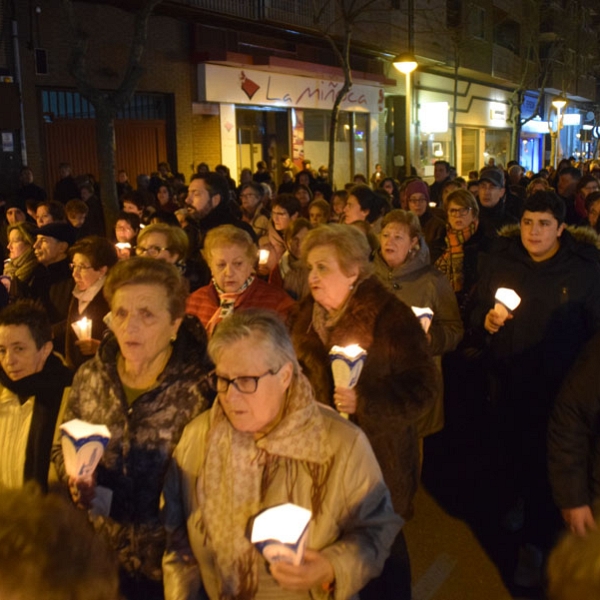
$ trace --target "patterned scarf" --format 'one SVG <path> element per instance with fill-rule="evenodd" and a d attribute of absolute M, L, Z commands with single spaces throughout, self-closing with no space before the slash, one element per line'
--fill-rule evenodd
<path fill-rule="evenodd" d="M 451 229 L 448 225 L 445 240 L 446 244 L 446 248 L 444 252 L 436 262 L 435 267 L 445 275 L 450 282 L 455 293 L 462 291 L 464 283 L 464 272 L 463 268 L 464 256 L 464 245 L 477 230 L 478 224 L 478 220 L 474 220 L 468 227 L 462 230 L 457 230 Z"/>
<path fill-rule="evenodd" d="M 206 327 L 209 337 L 211 336 L 216 326 L 220 321 L 234 312 L 234 308 L 237 298 L 251 285 L 254 280 L 254 276 L 252 274 L 236 292 L 226 292 L 219 287 L 214 278 L 211 280 L 219 297 L 220 305 L 210 319 Z"/>
<path fill-rule="evenodd" d="M 278 470 L 284 470 L 288 501 L 293 501 L 296 482 L 300 471 L 307 472 L 312 480 L 311 492 L 313 519 L 317 519 L 321 513 L 323 500 L 327 492 L 327 483 L 334 459 L 324 424 L 308 380 L 301 373 L 293 381 L 287 393 L 282 420 L 262 438 L 255 440 L 253 434 L 240 432 L 232 427 L 218 401 L 211 410 L 211 423 L 206 442 L 206 458 L 197 483 L 197 496 L 201 515 L 198 525 L 206 539 L 210 540 L 220 581 L 220 600 L 251 600 L 258 592 L 258 569 L 263 559 L 246 536 L 249 519 L 265 508 L 263 501 Z"/>

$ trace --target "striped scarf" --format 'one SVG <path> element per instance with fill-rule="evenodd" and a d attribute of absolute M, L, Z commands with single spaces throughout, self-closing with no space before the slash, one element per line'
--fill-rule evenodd
<path fill-rule="evenodd" d="M 435 267 L 445 275 L 450 282 L 455 293 L 463 291 L 464 282 L 464 272 L 463 268 L 464 256 L 464 245 L 476 231 L 478 226 L 478 221 L 474 220 L 468 227 L 462 230 L 456 230 L 452 229 L 448 225 L 445 239 L 446 245 L 445 251 L 435 263 Z"/>

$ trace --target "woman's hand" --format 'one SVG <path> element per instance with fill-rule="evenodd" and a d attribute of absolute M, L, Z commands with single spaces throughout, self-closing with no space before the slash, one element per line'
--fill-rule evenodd
<path fill-rule="evenodd" d="M 90 480 L 85 480 L 77 479 L 73 477 L 69 477 L 68 482 L 69 491 L 72 499 L 78 508 L 86 509 L 86 510 L 90 509 L 93 500 L 95 496 L 96 481 L 95 476 Z"/>
<path fill-rule="evenodd" d="M 513 319 L 513 315 L 509 313 L 505 319 L 494 309 L 491 309 L 487 314 L 485 318 L 484 328 L 491 334 L 497 333 L 500 329 L 505 324 L 505 320 Z"/>
<path fill-rule="evenodd" d="M 585 536 L 588 531 L 596 530 L 598 528 L 591 509 L 589 505 L 585 505 L 580 507 L 565 509 L 561 509 L 562 516 L 570 531 L 580 536 Z"/>
<path fill-rule="evenodd" d="M 334 391 L 334 400 L 336 408 L 340 412 L 350 414 L 355 414 L 357 407 L 357 398 L 356 391 L 352 388 L 346 388 L 336 387 Z"/>
<path fill-rule="evenodd" d="M 303 562 L 299 567 L 283 562 L 274 563 L 270 567 L 271 574 L 281 587 L 288 590 L 301 591 L 307 591 L 317 586 L 333 582 L 335 578 L 335 573 L 332 565 L 328 559 L 318 551 L 306 549 Z"/>
<path fill-rule="evenodd" d="M 82 355 L 87 356 L 91 356 L 95 355 L 100 345 L 101 341 L 93 339 L 85 339 L 81 340 L 77 340 L 75 343 Z"/>

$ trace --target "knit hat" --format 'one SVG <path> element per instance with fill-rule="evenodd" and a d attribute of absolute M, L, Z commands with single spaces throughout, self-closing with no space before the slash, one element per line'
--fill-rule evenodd
<path fill-rule="evenodd" d="M 480 181 L 488 181 L 497 187 L 501 188 L 505 187 L 504 172 L 498 168 L 492 167 L 488 167 L 481 170 L 480 175 Z"/>
<path fill-rule="evenodd" d="M 59 241 L 66 242 L 70 247 L 75 241 L 76 235 L 73 227 L 69 223 L 59 222 L 53 222 L 42 226 L 35 231 L 36 235 L 51 237 Z"/>
<path fill-rule="evenodd" d="M 424 182 L 420 180 L 411 181 L 406 187 L 405 192 L 406 198 L 409 199 L 413 194 L 420 193 L 424 195 L 428 201 L 430 200 L 429 189 L 428 185 Z"/>

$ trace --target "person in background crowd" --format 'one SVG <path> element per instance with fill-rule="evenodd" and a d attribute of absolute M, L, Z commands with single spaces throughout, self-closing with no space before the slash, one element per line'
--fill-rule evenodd
<path fill-rule="evenodd" d="M 155 259 L 162 260 L 177 267 L 186 280 L 189 286 L 189 291 L 194 291 L 210 282 L 210 270 L 200 255 L 197 259 L 187 259 L 188 237 L 184 230 L 177 225 L 169 225 L 165 223 L 154 223 L 143 229 L 139 234 L 137 239 L 136 254 L 140 256 L 145 256 Z"/>
<path fill-rule="evenodd" d="M 256 183 L 270 182 L 272 178 L 267 168 L 267 163 L 264 161 L 260 161 L 256 164 L 257 170 L 253 175 L 253 181 L 258 182 Z"/>
<path fill-rule="evenodd" d="M 479 179 L 470 179 L 467 183 L 467 189 L 477 200 L 478 198 L 479 186 Z"/>
<path fill-rule="evenodd" d="M 390 198 L 390 203 L 393 208 L 400 208 L 400 196 L 399 185 L 397 181 L 391 177 L 385 177 L 381 182 L 379 186 L 380 188 L 385 190 L 389 194 Z"/>
<path fill-rule="evenodd" d="M 267 234 L 269 222 L 269 214 L 265 207 L 265 191 L 262 185 L 255 182 L 252 182 L 241 186 L 241 190 L 239 195 L 242 211 L 242 217 L 243 221 L 251 225 L 258 239 Z"/>
<path fill-rule="evenodd" d="M 72 168 L 70 163 L 64 162 L 59 164 L 59 180 L 54 187 L 53 200 L 61 203 L 64 205 L 68 200 L 79 197 L 79 190 L 75 180 L 72 175 Z"/>
<path fill-rule="evenodd" d="M 75 231 L 75 235 L 77 240 L 89 235 L 89 223 L 86 221 L 89 213 L 89 207 L 83 200 L 77 199 L 72 199 L 67 202 L 65 206 L 65 213 L 68 221 Z"/>
<path fill-rule="evenodd" d="M 230 170 L 226 165 L 220 164 L 215 166 L 215 172 L 225 178 L 228 183 L 229 189 L 232 193 L 231 196 L 234 200 L 236 196 L 236 184 L 235 180 L 231 177 Z"/>
<path fill-rule="evenodd" d="M 509 196 L 506 191 L 504 173 L 501 169 L 493 167 L 483 168 L 480 174 L 479 191 L 479 216 L 480 226 L 485 235 L 490 238 L 496 237 L 499 230 L 504 226 L 518 224 L 518 208 L 520 201 Z"/>
<path fill-rule="evenodd" d="M 446 231 L 446 222 L 438 216 L 434 214 L 429 204 L 430 200 L 429 193 L 429 189 L 426 183 L 420 180 L 413 180 L 408 183 L 405 191 L 408 202 L 409 210 L 419 218 L 421 232 L 429 249 L 429 254 L 431 263 L 435 262 L 443 252 L 443 246 L 442 242 Z"/>
<path fill-rule="evenodd" d="M 342 222 L 344 218 L 344 210 L 347 203 L 348 197 L 348 192 L 345 190 L 341 190 L 334 192 L 331 202 L 332 209 L 331 222 Z"/>
<path fill-rule="evenodd" d="M 365 175 L 361 173 L 356 173 L 353 177 L 353 181 L 354 185 L 367 185 L 367 179 Z"/>
<path fill-rule="evenodd" d="M 72 372 L 63 365 L 59 357 L 53 354 L 52 328 L 44 309 L 30 300 L 20 300 L 0 311 L 0 444 L 0 488 L 20 488 L 28 481 L 36 481 L 42 489 L 47 490 L 50 462 L 50 452 L 64 392 L 71 385 Z"/>
<path fill-rule="evenodd" d="M 552 189 L 547 179 L 542 177 L 534 177 L 526 188 L 526 195 L 527 197 L 531 195 L 537 191 L 547 191 Z"/>
<path fill-rule="evenodd" d="M 120 200 L 125 193 L 133 191 L 133 189 L 131 185 L 126 171 L 124 170 L 119 170 L 117 176 L 117 183 L 116 181 L 118 199 L 119 198 Z"/>
<path fill-rule="evenodd" d="M 127 193 L 121 198 L 122 204 L 122 210 L 127 213 L 135 214 L 140 220 L 141 223 L 144 219 L 146 208 L 151 205 L 147 203 L 147 199 L 151 197 L 150 193 L 145 194 L 138 191 L 132 191 L 134 192 Z"/>
<path fill-rule="evenodd" d="M 40 203 L 37 207 L 36 212 L 36 222 L 39 228 L 51 223 L 66 223 L 66 216 L 64 204 L 51 200 Z"/>
<path fill-rule="evenodd" d="M 277 195 L 285 193 L 291 194 L 295 186 L 294 180 L 294 176 L 293 171 L 287 170 L 282 173 L 281 183 L 277 189 Z"/>
<path fill-rule="evenodd" d="M 309 269 L 308 283 L 312 294 L 302 300 L 290 318 L 291 335 L 302 369 L 312 384 L 317 399 L 348 415 L 367 435 L 383 472 L 384 479 L 390 490 L 395 511 L 405 518 L 412 516 L 412 500 L 418 484 L 419 454 L 416 422 L 432 405 L 439 390 L 439 375 L 431 357 L 425 334 L 411 309 L 386 290 L 376 277 L 371 275 L 370 250 L 365 236 L 355 228 L 344 225 L 319 226 L 309 232 L 302 245 L 302 257 Z M 409 559 L 402 531 L 395 541 L 381 577 L 360 594 L 362 599 L 407 598 L 411 597 Z M 335 386 L 329 353 L 333 345 L 344 347 L 350 344 L 359 344 L 366 352 L 366 359 L 356 386 L 351 389 Z"/>
<path fill-rule="evenodd" d="M 370 226 L 374 234 L 378 235 L 381 225 L 381 219 L 385 213 L 389 211 L 389 205 L 385 206 L 385 200 L 374 192 L 368 185 L 360 184 L 355 186 L 349 191 L 348 200 L 344 209 L 344 223 L 349 224 L 359 221 L 366 221 Z"/>
<path fill-rule="evenodd" d="M 19 172 L 19 179 L 20 185 L 17 191 L 17 199 L 24 204 L 26 200 L 31 199 L 35 200 L 38 203 L 45 201 L 47 197 L 46 191 L 41 187 L 34 183 L 34 175 L 32 169 L 24 165 Z"/>
<path fill-rule="evenodd" d="M 448 179 L 441 184 L 441 205 L 438 207 L 447 212 L 447 199 L 450 193 L 461 188 L 460 184 L 453 179 Z"/>
<path fill-rule="evenodd" d="M 200 162 L 197 167 L 196 172 L 196 174 L 201 175 L 205 175 L 209 173 L 210 171 L 209 165 L 205 162 Z"/>
<path fill-rule="evenodd" d="M 515 583 L 533 588 L 540 584 L 543 555 L 549 550 L 560 527 L 559 515 L 552 501 L 548 477 L 546 444 L 548 419 L 554 400 L 563 380 L 581 349 L 594 333 L 600 330 L 600 256 L 595 239 L 576 238 L 564 228 L 566 209 L 563 200 L 553 192 L 536 192 L 525 201 L 520 228 L 498 240 L 478 283 L 478 303 L 471 320 L 488 333 L 489 368 L 492 379 L 492 401 L 497 413 L 494 420 L 498 427 L 498 468 L 496 500 L 505 499 L 506 507 L 515 505 L 518 497 L 524 501 L 524 524 L 520 536 L 519 560 L 515 574 Z M 495 308 L 495 294 L 499 287 L 513 289 L 522 300 L 516 310 L 505 320 Z"/>
<path fill-rule="evenodd" d="M 587 217 L 587 224 L 593 228 L 597 229 L 600 213 L 600 192 L 593 192 L 587 196 L 585 201 L 586 205 Z"/>
<path fill-rule="evenodd" d="M 436 206 L 441 207 L 443 206 L 442 201 L 442 187 L 444 183 L 451 180 L 450 173 L 450 165 L 447 161 L 437 160 L 434 164 L 434 182 L 430 187 L 430 195 L 431 201 L 436 203 Z"/>
<path fill-rule="evenodd" d="M 3 275 L 10 278 L 9 293 L 11 300 L 27 296 L 29 292 L 29 283 L 38 264 L 33 248 L 36 238 L 36 229 L 34 225 L 30 223 L 16 223 L 8 226 L 8 240 L 9 260 L 5 261 L 4 266 Z"/>
<path fill-rule="evenodd" d="M 308 232 L 312 227 L 311 223 L 304 218 L 300 217 L 289 224 L 285 231 L 285 242 L 288 249 L 283 255 L 278 264 L 271 272 L 268 282 L 282 288 L 295 300 L 299 300 L 305 297 L 309 292 L 307 277 L 308 272 L 304 264 L 301 259 L 301 244 Z"/>
<path fill-rule="evenodd" d="M 35 484 L 28 484 L 25 488 L 17 490 L 4 490 L 0 492 L 0 597 L 9 600 L 19 600 L 29 598 L 51 598 L 55 600 L 115 600 L 118 596 L 118 572 L 115 558 L 102 539 L 91 530 L 84 516 L 57 495 L 43 495 Z"/>
<path fill-rule="evenodd" d="M 301 209 L 301 213 L 303 217 L 308 218 L 308 207 L 310 203 L 313 199 L 313 194 L 310 187 L 308 185 L 300 184 L 299 183 L 295 185 L 293 192 L 294 197 L 300 202 Z"/>
<path fill-rule="evenodd" d="M 288 155 L 283 155 L 280 160 L 281 162 L 281 168 L 282 172 L 287 171 L 291 171 L 293 176 L 295 176 L 299 170 L 292 160 Z"/>
<path fill-rule="evenodd" d="M 315 199 L 309 205 L 309 217 L 310 223 L 313 227 L 321 224 L 325 224 L 329 222 L 331 218 L 331 206 L 326 200 L 320 199 Z"/>
<path fill-rule="evenodd" d="M 212 281 L 189 296 L 186 303 L 186 312 L 197 317 L 201 321 L 210 337 L 220 322 L 236 311 L 255 307 L 266 308 L 276 311 L 284 321 L 295 301 L 281 289 L 267 283 L 255 275 L 255 267 L 258 255 L 258 249 L 250 236 L 242 230 L 231 225 L 225 225 L 209 231 L 206 238 L 203 253 L 212 273 Z"/>
<path fill-rule="evenodd" d="M 373 189 L 377 189 L 385 178 L 386 176 L 382 168 L 381 164 L 377 163 L 375 166 L 375 170 L 370 178 L 370 182 Z"/>
<path fill-rule="evenodd" d="M 80 186 L 79 191 L 81 200 L 85 202 L 89 210 L 87 218 L 87 227 L 90 234 L 104 236 L 105 234 L 104 217 L 102 205 L 99 198 L 96 193 L 94 187 L 91 183 L 87 183 Z"/>
<path fill-rule="evenodd" d="M 168 463 L 186 424 L 209 406 L 200 383 L 208 372 L 210 363 L 206 354 L 206 333 L 196 319 L 184 316 L 186 291 L 184 282 L 176 268 L 162 261 L 136 257 L 116 264 L 110 271 L 104 286 L 104 293 L 111 309 L 110 333 L 105 336 L 95 357 L 81 366 L 74 379 L 64 417 L 64 422 L 75 418 L 94 423 L 102 423 L 110 430 L 111 437 L 91 482 L 66 477 L 60 443 L 53 445 L 52 456 L 60 477 L 68 483 L 73 502 L 88 510 L 95 495 L 112 493 L 112 501 L 104 513 L 90 511 L 89 516 L 96 530 L 104 535 L 119 558 L 122 596 L 129 600 L 159 600 L 163 598 L 161 562 L 165 547 L 165 534 L 160 517 L 160 495 Z"/>
<path fill-rule="evenodd" d="M 303 185 L 310 189 L 312 195 L 314 189 L 315 183 L 315 178 L 311 170 L 305 170 L 300 171 L 296 174 L 295 181 L 296 185 Z"/>
<path fill-rule="evenodd" d="M 259 240 L 259 245 L 260 249 L 269 250 L 269 257 L 267 263 L 263 265 L 259 265 L 259 274 L 264 274 L 271 273 L 276 267 L 287 249 L 285 238 L 285 232 L 290 223 L 294 221 L 301 216 L 301 206 L 299 201 L 291 194 L 281 194 L 276 197 L 272 209 L 267 235 Z"/>
<path fill-rule="evenodd" d="M 565 219 L 565 223 L 569 225 L 577 225 L 583 220 L 576 211 L 575 202 L 578 184 L 582 177 L 580 170 L 572 166 L 568 160 L 563 168 L 559 165 L 557 176 L 556 191 L 565 203 L 567 211 Z"/>
<path fill-rule="evenodd" d="M 4 218 L 0 224 L 0 243 L 2 246 L 1 251 L 8 246 L 8 228 L 10 225 L 26 221 L 27 219 L 25 204 L 16 198 L 11 198 L 4 203 Z"/>
<path fill-rule="evenodd" d="M 129 258 L 133 255 L 135 246 L 137 242 L 137 236 L 140 230 L 140 222 L 139 218 L 136 214 L 123 211 L 119 213 L 115 226 L 115 238 L 117 243 L 116 248 L 119 260 L 123 260 Z"/>
<path fill-rule="evenodd" d="M 582 221 L 586 219 L 588 215 L 586 208 L 586 199 L 589 194 L 600 191 L 600 183 L 593 175 L 585 175 L 577 183 L 574 205 L 575 211 Z"/>
<path fill-rule="evenodd" d="M 116 264 L 118 259 L 114 245 L 108 239 L 97 236 L 91 236 L 82 239 L 75 243 L 69 250 L 70 264 L 75 285 L 68 311 L 65 344 L 65 357 L 68 365 L 76 369 L 95 354 L 107 329 L 103 318 L 111 311 L 103 294 L 103 288 L 108 271 Z M 91 320 L 91 338 L 79 339 L 71 325 L 84 317 Z"/>
<path fill-rule="evenodd" d="M 401 210 L 393 210 L 384 217 L 380 237 L 380 250 L 375 254 L 374 261 L 375 274 L 385 287 L 408 306 L 431 309 L 434 315 L 426 335 L 435 361 L 440 373 L 442 369 L 442 355 L 455 349 L 463 336 L 463 326 L 455 295 L 447 279 L 437 270 L 430 265 L 429 251 L 421 231 L 419 220 L 414 213 Z M 440 386 L 440 392 L 432 409 L 419 420 L 417 425 L 420 441 L 420 449 L 422 458 L 422 438 L 441 430 L 444 424 L 443 391 Z"/>
<path fill-rule="evenodd" d="M 170 541 L 164 562 L 166 599 L 189 597 L 201 586 L 208 598 L 301 599 L 332 596 L 353 598 L 379 572 L 402 521 L 394 513 L 377 462 L 363 432 L 315 401 L 311 387 L 301 370 L 285 327 L 271 311 L 248 311 L 235 314 L 216 331 L 208 346 L 216 367 L 209 378 L 219 397 L 210 412 L 194 420 L 185 431 L 175 453 L 165 484 L 165 518 Z M 312 510 L 303 564 L 295 566 L 278 560 L 265 569 L 265 559 L 245 534 L 250 520 L 265 508 L 287 501 Z M 252 459 L 258 453 L 267 459 L 258 463 Z M 236 494 L 231 494 L 231 484 L 235 479 Z"/>
<path fill-rule="evenodd" d="M 330 203 L 333 192 L 333 188 L 329 180 L 329 168 L 325 165 L 320 165 L 317 176 L 315 180 L 314 189 L 315 195 L 319 193 L 326 202 Z"/>
<path fill-rule="evenodd" d="M 176 202 L 173 190 L 169 184 L 161 183 L 158 187 L 156 194 L 158 210 L 171 213 L 174 213 L 179 207 L 178 203 Z"/>
<path fill-rule="evenodd" d="M 29 291 L 32 298 L 39 300 L 46 310 L 53 328 L 56 350 L 64 354 L 65 327 L 72 290 L 74 285 L 69 266 L 68 250 L 75 240 L 74 229 L 67 223 L 50 223 L 36 230 L 37 238 L 33 247 L 38 264 L 34 270 L 29 285 Z"/>

